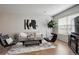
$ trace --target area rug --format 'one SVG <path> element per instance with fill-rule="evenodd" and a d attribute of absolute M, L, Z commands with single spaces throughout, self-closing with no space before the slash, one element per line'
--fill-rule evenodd
<path fill-rule="evenodd" d="M 38 45 L 30 46 L 27 47 L 22 45 L 22 43 L 18 43 L 11 48 L 5 55 L 17 55 L 18 54 L 31 52 L 36 51 L 48 49 L 57 47 L 53 44 L 44 40 L 43 39 L 42 44 Z"/>

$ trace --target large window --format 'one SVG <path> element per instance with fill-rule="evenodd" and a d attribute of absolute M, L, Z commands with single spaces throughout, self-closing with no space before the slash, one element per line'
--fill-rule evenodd
<path fill-rule="evenodd" d="M 76 14 L 72 15 L 58 19 L 58 33 L 60 34 L 67 35 L 71 33 L 71 32 L 75 32 L 74 22 L 74 18 L 78 16 L 79 16 L 79 14 Z"/>
<path fill-rule="evenodd" d="M 58 20 L 58 33 L 60 34 L 64 34 L 65 36 L 68 32 L 67 25 L 67 17 L 65 17 Z"/>

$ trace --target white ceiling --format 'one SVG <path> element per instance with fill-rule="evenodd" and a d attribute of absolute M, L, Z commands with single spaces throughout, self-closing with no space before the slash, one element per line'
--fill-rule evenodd
<path fill-rule="evenodd" d="M 63 11 L 68 8 L 74 5 L 75 4 L 8 4 L 6 5 L 5 3 L 4 5 L 0 5 L 0 12 L 9 13 L 14 13 L 25 14 L 32 15 L 30 14 L 35 15 L 51 15 L 52 16 L 62 11 Z"/>

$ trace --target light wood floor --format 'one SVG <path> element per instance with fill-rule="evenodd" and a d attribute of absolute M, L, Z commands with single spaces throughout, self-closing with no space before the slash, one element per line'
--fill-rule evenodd
<path fill-rule="evenodd" d="M 70 48 L 69 48 L 68 44 L 62 41 L 58 40 L 54 43 L 57 47 L 56 48 L 44 50 L 34 52 L 26 53 L 22 53 L 18 55 L 74 55 L 74 54 Z"/>

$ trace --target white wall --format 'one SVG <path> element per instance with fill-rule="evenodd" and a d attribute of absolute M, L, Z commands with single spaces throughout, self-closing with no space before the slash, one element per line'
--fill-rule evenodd
<path fill-rule="evenodd" d="M 46 34 L 47 29 L 48 31 L 47 22 L 48 22 L 52 19 L 50 18 L 52 17 L 48 16 L 40 15 L 42 16 L 38 15 L 37 16 L 33 15 L 29 16 L 24 14 L 19 14 L 5 13 L 1 13 L 0 16 L 0 32 L 4 33 L 8 33 L 21 32 L 27 32 L 28 30 L 29 29 L 24 30 L 24 19 L 32 19 L 36 20 L 38 26 L 37 29 L 38 32 L 43 33 L 44 37 Z"/>

